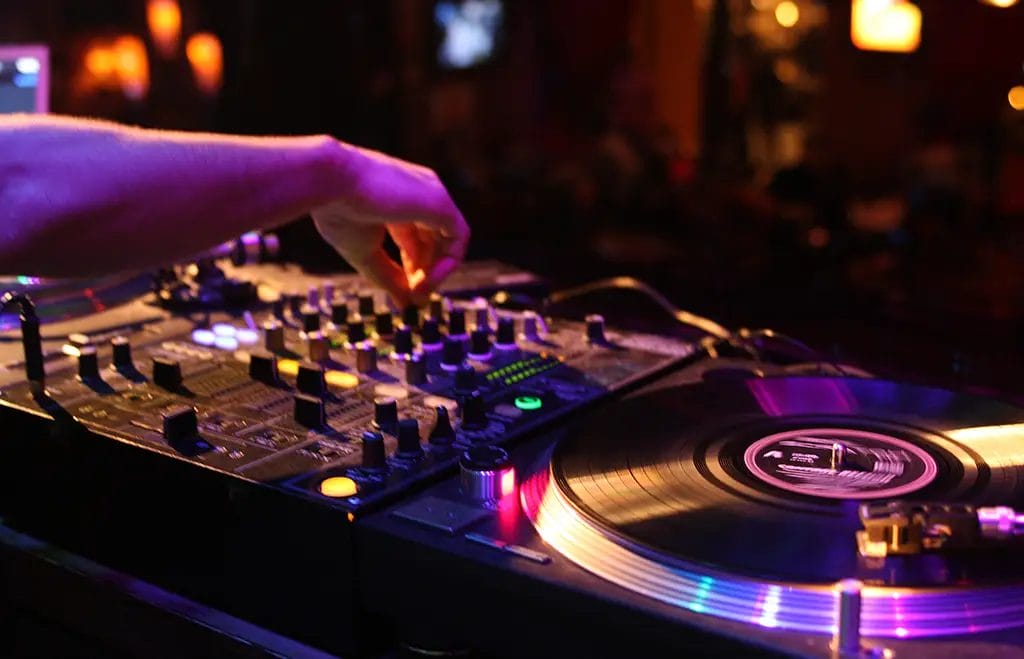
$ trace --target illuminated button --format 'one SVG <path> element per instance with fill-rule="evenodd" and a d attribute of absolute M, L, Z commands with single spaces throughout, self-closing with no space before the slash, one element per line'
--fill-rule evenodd
<path fill-rule="evenodd" d="M 214 344 L 218 349 L 234 351 L 238 349 L 239 343 L 237 339 L 231 336 L 217 336 L 215 339 Z"/>
<path fill-rule="evenodd" d="M 282 359 L 278 361 L 278 369 L 279 373 L 285 375 L 293 377 L 297 376 L 299 369 L 299 362 L 292 359 Z"/>
<path fill-rule="evenodd" d="M 213 325 L 212 330 L 216 336 L 225 337 L 234 337 L 237 331 L 234 326 L 224 323 L 218 323 Z"/>
<path fill-rule="evenodd" d="M 256 330 L 248 329 L 239 329 L 236 334 L 235 337 L 238 342 L 243 345 L 255 345 L 259 340 L 259 334 Z"/>
<path fill-rule="evenodd" d="M 355 481 L 347 477 L 329 477 L 321 482 L 319 487 L 321 495 L 334 498 L 343 498 L 352 496 L 357 493 L 357 485 Z"/>
<path fill-rule="evenodd" d="M 217 338 L 213 331 L 206 329 L 195 329 L 192 333 L 191 337 L 194 343 L 205 346 L 210 346 L 214 345 L 216 338 Z"/>
<path fill-rule="evenodd" d="M 515 406 L 520 409 L 526 411 L 532 411 L 541 409 L 543 404 L 541 398 L 534 396 L 518 396 L 514 402 Z"/>
<path fill-rule="evenodd" d="M 327 370 L 325 373 L 325 380 L 328 386 L 345 389 L 349 389 L 357 387 L 359 383 L 358 377 L 350 373 L 336 370 Z"/>

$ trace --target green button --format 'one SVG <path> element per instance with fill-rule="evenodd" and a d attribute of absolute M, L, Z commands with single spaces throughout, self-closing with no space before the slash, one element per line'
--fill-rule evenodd
<path fill-rule="evenodd" d="M 542 406 L 542 401 L 539 397 L 533 396 L 518 396 L 514 402 L 515 406 L 520 409 L 526 411 L 532 411 L 540 409 Z"/>

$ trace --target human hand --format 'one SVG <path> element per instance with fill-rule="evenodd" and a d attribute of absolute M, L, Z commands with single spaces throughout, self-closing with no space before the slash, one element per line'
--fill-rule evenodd
<path fill-rule="evenodd" d="M 422 304 L 426 298 L 461 262 L 465 255 L 470 229 L 434 171 L 378 152 L 345 145 L 346 152 L 344 170 L 348 185 L 344 186 L 338 199 L 312 211 L 313 220 L 323 237 L 357 270 L 373 283 L 386 290 L 399 307 L 411 303 Z M 390 235 L 400 249 L 402 265 L 390 258 L 382 247 L 386 233 Z"/>

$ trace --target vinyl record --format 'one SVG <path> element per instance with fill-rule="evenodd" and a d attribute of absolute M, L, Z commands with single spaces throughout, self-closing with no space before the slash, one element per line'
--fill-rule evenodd
<path fill-rule="evenodd" d="M 640 393 L 592 414 L 552 452 L 550 473 L 552 484 L 580 516 L 632 551 L 667 565 L 699 566 L 709 571 L 774 582 L 827 585 L 849 577 L 885 586 L 923 586 L 978 585 L 1024 581 L 1024 553 L 1005 546 L 867 560 L 858 555 L 855 533 L 862 528 L 857 509 L 864 501 L 915 500 L 1015 506 L 1024 502 L 1024 410 L 995 400 L 938 389 L 865 378 L 811 377 L 751 377 L 707 381 L 701 385 L 673 386 Z"/>

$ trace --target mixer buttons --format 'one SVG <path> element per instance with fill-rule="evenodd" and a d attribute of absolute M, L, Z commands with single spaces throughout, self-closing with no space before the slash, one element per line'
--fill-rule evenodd
<path fill-rule="evenodd" d="M 421 439 L 420 437 L 418 421 L 413 418 L 401 420 L 398 425 L 398 444 L 396 457 L 408 460 L 412 460 L 420 458 L 423 454 L 423 450 L 420 443 Z"/>
<path fill-rule="evenodd" d="M 485 361 L 491 358 L 491 340 L 488 330 L 479 328 L 472 331 L 470 342 L 470 347 L 469 358 L 479 361 Z"/>
<path fill-rule="evenodd" d="M 405 361 L 405 381 L 407 385 L 417 386 L 422 385 L 427 383 L 427 375 L 426 364 L 420 355 L 415 354 Z"/>
<path fill-rule="evenodd" d="M 460 410 L 463 428 L 470 430 L 477 430 L 485 428 L 488 423 L 485 407 L 485 402 L 479 391 L 473 391 L 460 399 Z"/>
<path fill-rule="evenodd" d="M 441 366 L 445 371 L 456 371 L 464 360 L 464 346 L 461 339 L 449 336 L 444 339 Z"/>
<path fill-rule="evenodd" d="M 462 336 L 466 335 L 465 310 L 460 308 L 453 308 L 448 315 L 448 329 L 449 336 Z"/>
<path fill-rule="evenodd" d="M 347 325 L 348 319 L 348 304 L 343 300 L 335 300 L 331 302 L 331 322 L 339 328 Z"/>
<path fill-rule="evenodd" d="M 381 472 L 386 470 L 387 466 L 384 437 L 380 432 L 372 431 L 363 432 L 362 439 L 362 469 L 372 472 Z"/>
<path fill-rule="evenodd" d="M 152 357 L 152 366 L 153 382 L 160 387 L 170 391 L 175 391 L 181 388 L 183 380 L 180 362 L 174 359 L 157 356 Z"/>
<path fill-rule="evenodd" d="M 315 309 L 319 309 L 320 303 L 320 296 L 319 287 L 315 285 L 308 286 L 307 292 L 306 305 Z M 305 312 L 302 313 L 305 317 Z"/>
<path fill-rule="evenodd" d="M 303 331 L 308 334 L 316 333 L 320 331 L 321 327 L 321 321 L 320 312 L 318 308 L 308 304 L 301 309 Z"/>
<path fill-rule="evenodd" d="M 435 318 L 429 318 L 423 322 L 421 333 L 421 341 L 424 349 L 429 350 L 434 350 L 439 348 L 442 343 L 442 337 L 440 332 L 438 320 Z"/>
<path fill-rule="evenodd" d="M 464 495 L 475 501 L 494 501 L 515 492 L 515 472 L 509 454 L 503 449 L 493 446 L 474 446 L 467 449 L 460 458 L 460 484 Z"/>
<path fill-rule="evenodd" d="M 435 407 L 435 423 L 429 435 L 428 440 L 432 446 L 441 447 L 446 447 L 451 445 L 455 440 L 455 432 L 451 424 L 448 408 L 442 405 Z"/>
<path fill-rule="evenodd" d="M 402 322 L 405 327 L 411 330 L 419 329 L 421 321 L 420 314 L 420 309 L 414 305 L 407 305 L 402 311 Z"/>
<path fill-rule="evenodd" d="M 501 317 L 498 321 L 495 340 L 495 347 L 501 350 L 508 350 L 516 347 L 515 326 L 514 318 L 508 317 Z"/>
<path fill-rule="evenodd" d="M 299 364 L 296 379 L 296 388 L 302 393 L 310 396 L 319 397 L 323 396 L 326 392 L 326 385 L 324 369 L 319 363 L 304 362 Z"/>
<path fill-rule="evenodd" d="M 372 343 L 364 342 L 357 346 L 356 361 L 356 368 L 359 373 L 374 373 L 377 369 L 377 349 Z"/>
<path fill-rule="evenodd" d="M 118 336 L 111 339 L 111 343 L 113 363 L 113 367 L 119 371 L 134 371 L 134 366 L 130 342 L 128 338 L 124 336 Z"/>
<path fill-rule="evenodd" d="M 482 330 L 488 334 L 490 330 L 490 307 L 486 300 L 482 298 L 478 298 L 474 303 L 473 311 L 475 326 L 476 330 Z"/>
<path fill-rule="evenodd" d="M 586 340 L 590 343 L 600 345 L 608 343 L 605 336 L 605 321 L 604 317 L 598 314 L 591 314 L 586 316 L 585 320 L 586 326 Z"/>
<path fill-rule="evenodd" d="M 310 361 L 321 362 L 328 360 L 330 357 L 329 351 L 330 345 L 327 338 L 319 331 L 307 336 L 308 357 Z"/>
<path fill-rule="evenodd" d="M 162 435 L 169 442 L 175 442 L 196 437 L 198 433 L 198 419 L 196 409 L 190 406 L 176 406 L 166 410 L 161 414 L 162 420 Z"/>
<path fill-rule="evenodd" d="M 390 311 L 385 310 L 376 314 L 375 319 L 375 330 L 378 336 L 389 336 L 394 332 L 393 323 L 393 317 Z"/>
<path fill-rule="evenodd" d="M 347 339 L 349 343 L 354 344 L 365 341 L 367 337 L 365 325 L 361 316 L 359 314 L 348 319 L 347 324 Z"/>
<path fill-rule="evenodd" d="M 413 350 L 413 341 L 412 330 L 408 327 L 402 327 L 395 332 L 393 342 L 395 353 L 401 355 L 409 355 Z"/>
<path fill-rule="evenodd" d="M 288 295 L 288 308 L 293 318 L 298 319 L 301 317 L 302 309 L 306 301 L 304 295 L 292 293 Z"/>
<path fill-rule="evenodd" d="M 301 425 L 307 428 L 315 429 L 324 427 L 326 424 L 326 417 L 324 401 L 317 397 L 300 393 L 294 395 L 294 420 Z"/>
<path fill-rule="evenodd" d="M 376 308 L 374 295 L 371 293 L 361 293 L 358 297 L 358 311 L 360 315 L 368 317 L 373 316 L 376 312 Z"/>
<path fill-rule="evenodd" d="M 477 374 L 474 367 L 464 364 L 455 371 L 454 382 L 454 389 L 456 393 L 470 393 L 476 389 L 477 381 Z"/>
<path fill-rule="evenodd" d="M 392 397 L 379 397 L 374 399 L 374 418 L 373 423 L 374 427 L 383 431 L 394 433 L 398 426 L 399 421 L 398 416 L 398 407 L 397 400 Z"/>
<path fill-rule="evenodd" d="M 429 314 L 430 318 L 440 323 L 444 321 L 445 303 L 444 297 L 437 293 L 433 293 L 430 295 L 429 306 Z"/>
<path fill-rule="evenodd" d="M 269 320 L 263 326 L 265 338 L 264 348 L 273 353 L 279 353 L 285 351 L 285 336 L 283 324 L 278 321 L 273 320 Z"/>
<path fill-rule="evenodd" d="M 93 380 L 97 380 L 100 378 L 97 351 L 95 345 L 84 345 L 79 348 L 78 363 L 78 376 L 82 381 Z"/>
<path fill-rule="evenodd" d="M 251 353 L 249 364 L 249 374 L 250 378 L 268 385 L 274 386 L 278 384 L 280 379 L 278 369 L 277 359 L 272 353 L 260 351 Z"/>

